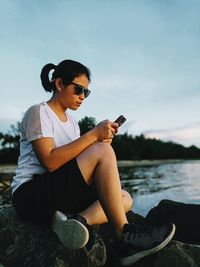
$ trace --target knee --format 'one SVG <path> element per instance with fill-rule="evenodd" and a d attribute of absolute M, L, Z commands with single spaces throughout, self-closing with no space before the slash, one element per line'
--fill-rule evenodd
<path fill-rule="evenodd" d="M 94 150 L 97 152 L 100 158 L 102 157 L 106 157 L 106 158 L 115 156 L 115 153 L 111 145 L 103 142 L 98 142 L 92 145 Z"/>
<path fill-rule="evenodd" d="M 130 210 L 132 208 L 133 204 L 133 198 L 131 196 L 127 191 L 123 190 L 122 191 L 122 196 L 124 203 L 125 210 L 126 212 Z"/>

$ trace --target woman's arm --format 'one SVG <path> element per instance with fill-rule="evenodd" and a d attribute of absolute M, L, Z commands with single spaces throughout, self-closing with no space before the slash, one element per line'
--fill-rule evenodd
<path fill-rule="evenodd" d="M 32 141 L 33 148 L 38 158 L 43 166 L 50 172 L 54 171 L 63 165 L 67 162 L 74 158 L 89 146 L 98 141 L 106 139 L 110 139 L 110 136 L 116 132 L 118 127 L 118 124 L 106 120 L 101 122 L 95 127 L 91 130 L 79 138 L 72 142 L 68 144 L 59 147 L 55 147 L 55 144 L 53 138 L 42 138 Z"/>

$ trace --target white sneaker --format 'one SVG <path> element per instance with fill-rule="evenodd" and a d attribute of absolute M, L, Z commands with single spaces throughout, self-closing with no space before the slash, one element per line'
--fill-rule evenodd
<path fill-rule="evenodd" d="M 87 243 L 89 239 L 89 233 L 87 227 L 83 224 L 86 224 L 86 220 L 82 217 L 78 215 L 76 216 L 78 217 L 68 219 L 66 215 L 60 211 L 56 211 L 53 218 L 52 223 L 52 230 L 55 232 L 59 239 L 66 248 L 75 250 L 84 247 Z"/>

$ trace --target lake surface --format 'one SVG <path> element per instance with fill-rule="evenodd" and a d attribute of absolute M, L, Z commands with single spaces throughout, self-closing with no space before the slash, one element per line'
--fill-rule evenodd
<path fill-rule="evenodd" d="M 145 216 L 151 208 L 157 205 L 161 199 L 169 199 L 181 202 L 190 203 L 200 204 L 200 163 L 199 159 L 194 161 L 184 161 L 176 163 L 166 163 L 154 166 L 120 167 L 119 169 L 122 180 L 122 187 L 128 191 L 132 196 L 134 200 L 134 205 L 132 209 L 135 212 Z"/>
<path fill-rule="evenodd" d="M 132 195 L 134 202 L 133 211 L 142 215 L 145 216 L 150 209 L 158 204 L 161 199 L 168 199 L 188 203 L 193 203 L 200 204 L 200 159 L 195 161 L 190 161 L 170 162 L 153 165 L 155 162 L 148 161 L 148 167 L 146 161 L 144 166 L 139 166 L 136 164 L 133 166 L 123 167 L 119 167 L 122 186 L 125 189 Z M 5 191 L 0 190 L 0 209 L 10 205 L 10 196 L 9 198 L 10 191 L 8 187 Z M 8 174 L 9 170 L 5 172 Z M 8 176 L 6 180 L 8 181 Z"/>

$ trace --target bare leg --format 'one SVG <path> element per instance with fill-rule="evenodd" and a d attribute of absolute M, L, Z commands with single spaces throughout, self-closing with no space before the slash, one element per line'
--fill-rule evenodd
<path fill-rule="evenodd" d="M 88 220 L 89 224 L 94 224 L 104 222 L 107 220 L 112 223 L 119 238 L 121 237 L 123 229 L 124 228 L 123 238 L 119 244 L 119 249 L 116 248 L 116 252 L 121 254 L 120 257 L 120 262 L 127 266 L 148 255 L 155 253 L 167 245 L 172 238 L 175 232 L 175 224 L 170 224 L 160 227 L 137 227 L 128 223 L 126 215 L 126 209 L 123 200 L 120 180 L 115 155 L 112 147 L 108 144 L 102 142 L 100 143 L 96 143 L 85 150 L 77 156 L 77 162 L 87 185 L 94 181 L 98 195 L 98 201 L 80 213 Z M 65 216 L 57 211 L 53 219 L 52 228 L 66 248 L 75 249 L 79 249 L 87 244 L 89 237 L 89 232 L 86 226 L 75 219 L 67 220 Z M 127 248 L 127 244 L 135 248 L 140 247 L 140 252 L 126 253 Z M 138 236 L 142 236 L 140 240 L 138 240 Z M 126 227 L 123 225 L 127 223 Z"/>
<path fill-rule="evenodd" d="M 128 222 L 126 216 L 123 204 L 122 197 L 121 187 L 115 154 L 111 146 L 102 142 L 98 142 L 88 148 L 78 155 L 77 160 L 79 167 L 86 182 L 86 183 L 90 184 L 94 178 L 94 180 L 98 194 L 99 200 L 105 214 L 108 219 L 113 225 L 115 229 L 118 236 L 121 236 L 123 225 Z"/>
<path fill-rule="evenodd" d="M 85 217 L 89 225 L 102 224 L 108 222 L 108 220 L 103 210 L 99 201 L 96 201 L 90 206 L 79 214 Z M 129 211 L 131 209 L 133 201 L 130 195 L 127 191 L 122 190 L 122 200 L 125 213 Z"/>

